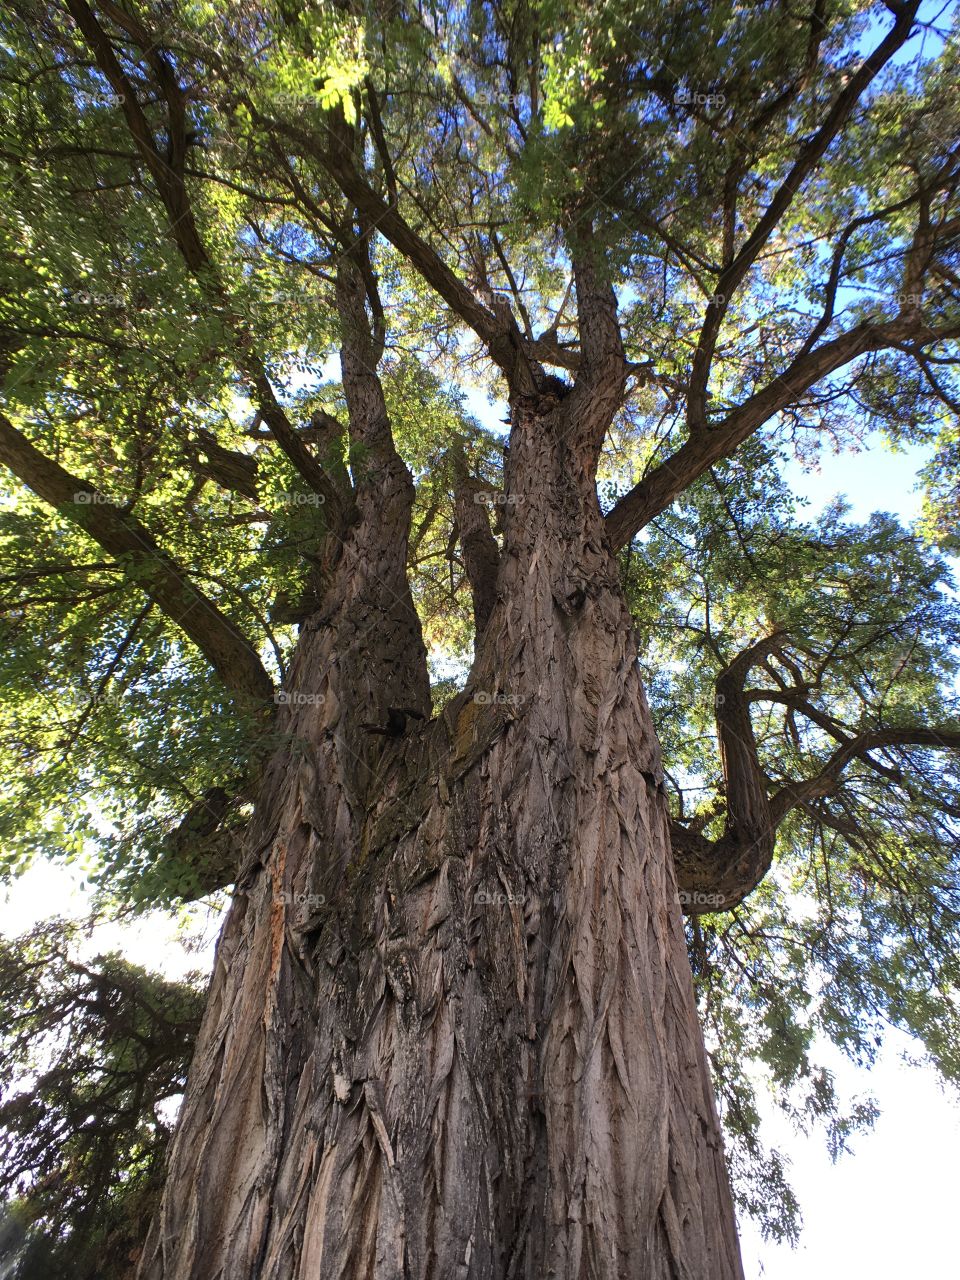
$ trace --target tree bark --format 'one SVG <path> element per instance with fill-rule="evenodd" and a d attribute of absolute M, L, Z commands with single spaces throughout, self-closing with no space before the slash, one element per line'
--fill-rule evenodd
<path fill-rule="evenodd" d="M 386 458 L 375 490 L 357 490 L 361 517 L 348 536 L 327 604 L 303 633 L 278 728 L 285 739 L 265 775 L 235 899 L 219 946 L 207 1010 L 172 1151 L 165 1197 L 140 1263 L 139 1280 L 345 1280 L 561 1278 L 726 1280 L 743 1276 L 718 1123 L 696 1009 L 672 864 L 659 752 L 637 669 L 629 619 L 605 536 L 586 451 L 570 445 L 561 413 L 514 405 L 502 557 L 495 600 L 466 690 L 429 724 L 414 722 L 396 739 L 363 731 L 390 707 L 426 708 L 427 692 L 419 629 L 402 572 L 409 483 Z M 377 502 L 380 521 L 363 519 L 364 504 Z"/>

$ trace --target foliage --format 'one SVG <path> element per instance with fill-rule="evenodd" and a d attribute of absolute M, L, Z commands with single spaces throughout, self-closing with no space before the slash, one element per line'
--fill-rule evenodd
<path fill-rule="evenodd" d="M 155 1207 L 160 1190 L 174 1104 L 182 1091 L 204 1001 L 198 983 L 171 982 L 113 955 L 81 959 L 78 926 L 51 920 L 26 936 L 0 945 L 0 1041 L 3 1065 L 0 1077 L 0 1146 L 3 1152 L 0 1192 L 7 1204 L 10 1272 L 20 1280 L 128 1275 L 142 1240 L 143 1225 Z"/>

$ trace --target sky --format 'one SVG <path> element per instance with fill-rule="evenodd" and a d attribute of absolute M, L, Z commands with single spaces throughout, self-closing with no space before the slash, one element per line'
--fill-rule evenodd
<path fill-rule="evenodd" d="M 832 1164 L 822 1135 L 798 1136 L 772 1104 L 764 1107 L 765 1138 L 790 1156 L 792 1162 L 787 1174 L 802 1206 L 804 1224 L 798 1248 L 764 1242 L 749 1221 L 740 1224 L 745 1276 L 787 1280 L 918 1280 L 960 1276 L 952 1225 L 957 1213 L 956 1153 L 960 1144 L 960 1104 L 944 1090 L 934 1069 L 906 1063 L 903 1055 L 917 1052 L 917 1043 L 893 1031 L 877 1064 L 869 1071 L 855 1069 L 827 1045 L 820 1050 L 820 1058 L 835 1068 L 837 1078 L 849 1092 L 873 1094 L 882 1112 L 872 1132 L 854 1138 L 851 1150 Z"/>

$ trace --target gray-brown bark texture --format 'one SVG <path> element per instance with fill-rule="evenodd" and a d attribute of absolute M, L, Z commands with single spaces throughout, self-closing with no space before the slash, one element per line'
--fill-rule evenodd
<path fill-rule="evenodd" d="M 718 1123 L 696 1011 L 672 864 L 658 748 L 635 662 L 635 645 L 595 496 L 590 452 L 557 407 L 514 402 L 503 549 L 495 601 L 466 691 L 430 723 L 410 720 L 402 738 L 373 734 L 362 724 L 383 724 L 388 706 L 428 709 L 423 646 L 404 571 L 411 484 L 384 431 L 370 437 L 370 466 L 357 487 L 358 520 L 349 532 L 323 609 L 304 629 L 278 726 L 283 742 L 265 775 L 237 892 L 218 951 L 208 1007 L 173 1148 L 166 1194 L 142 1258 L 139 1280 L 346 1280 L 560 1278 L 727 1280 L 742 1275 Z M 379 420 L 376 381 L 344 361 L 351 415 Z"/>

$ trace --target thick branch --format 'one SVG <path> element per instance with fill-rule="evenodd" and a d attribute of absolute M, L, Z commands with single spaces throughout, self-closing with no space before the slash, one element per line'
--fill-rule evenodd
<path fill-rule="evenodd" d="M 199 237 L 184 179 L 187 123 L 185 111 L 186 95 L 178 82 L 172 66 L 149 33 L 123 11 L 109 5 L 112 16 L 141 45 L 153 68 L 168 110 L 168 155 L 161 155 L 129 79 L 125 76 L 109 39 L 85 0 L 67 0 L 67 7 L 88 44 L 96 62 L 121 99 L 128 128 L 140 154 L 155 181 L 166 212 L 172 235 L 189 269 L 200 278 L 232 328 L 240 351 L 243 372 L 251 382 L 262 419 L 268 424 L 277 443 L 312 490 L 323 496 L 329 521 L 340 528 L 349 517 L 336 490 L 293 427 L 274 392 L 261 359 L 254 353 L 249 332 L 243 331 Z"/>
<path fill-rule="evenodd" d="M 447 265 L 431 245 L 409 226 L 395 204 L 387 204 L 368 183 L 356 167 L 351 154 L 332 130 L 327 132 L 325 143 L 315 136 L 305 135 L 298 129 L 288 125 L 284 129 L 294 135 L 308 151 L 317 157 L 351 204 L 370 223 L 395 246 L 448 305 L 483 341 L 495 361 L 509 378 L 517 363 L 518 348 L 503 320 L 483 305 Z"/>
<path fill-rule="evenodd" d="M 66 0 L 66 7 L 93 53 L 100 68 L 117 94 L 132 137 L 155 183 L 167 213 L 171 232 L 191 271 L 199 271 L 209 262 L 199 236 L 183 177 L 187 141 L 186 100 L 170 64 L 144 31 L 142 37 L 167 105 L 168 136 L 165 154 L 159 149 L 131 84 L 115 54 L 110 40 L 85 0 Z M 114 15 L 125 16 L 122 11 L 110 6 Z"/>
<path fill-rule="evenodd" d="M 468 474 L 462 460 L 455 459 L 455 509 L 463 560 L 473 599 L 475 634 L 475 650 L 478 648 L 496 601 L 496 590 L 500 559 L 499 548 L 491 530 L 488 516 L 489 488 L 475 477 Z"/>
<path fill-rule="evenodd" d="M 773 822 L 777 826 L 791 809 L 812 799 L 828 795 L 835 789 L 846 766 L 856 758 L 868 758 L 868 753 L 879 748 L 895 746 L 913 746 L 949 750 L 960 750 L 960 730 L 952 726 L 925 727 L 909 726 L 899 728 L 877 729 L 860 734 L 846 742 L 836 750 L 818 774 L 808 779 L 786 785 L 771 798 L 770 809 Z"/>
<path fill-rule="evenodd" d="M 381 381 L 376 368 L 377 342 L 372 334 L 365 304 L 367 299 L 363 272 L 354 255 L 367 250 L 364 243 L 340 258 L 337 271 L 336 296 L 342 338 L 340 355 L 343 387 L 347 403 L 350 435 L 355 454 L 357 520 L 345 552 L 355 566 L 348 587 L 357 617 L 378 619 L 377 628 L 364 627 L 370 634 L 362 677 L 368 696 L 355 689 L 355 702 L 378 724 L 390 706 L 411 707 L 425 713 L 430 703 L 425 647 L 407 576 L 407 556 L 415 492 L 410 472 L 396 450 Z"/>
<path fill-rule="evenodd" d="M 280 447 L 312 490 L 324 498 L 331 527 L 341 528 L 351 519 L 351 512 L 344 504 L 342 495 L 307 448 L 301 433 L 297 432 L 276 397 L 265 371 L 257 358 L 252 377 L 260 415 Z"/>
<path fill-rule="evenodd" d="M 215 481 L 221 488 L 237 493 L 253 502 L 258 500 L 257 476 L 258 468 L 256 459 L 248 454 L 223 447 L 209 430 L 201 429 L 198 433 L 198 440 L 195 445 L 191 444 L 191 451 L 196 461 L 197 471 Z"/>
<path fill-rule="evenodd" d="M 113 557 L 124 557 L 141 571 L 140 584 L 157 606 L 196 644 L 228 689 L 244 702 L 263 703 L 271 699 L 274 687 L 253 646 L 194 584 L 174 560 L 160 549 L 147 529 L 89 485 L 79 480 L 43 454 L 0 412 L 0 461 L 38 496 L 79 527 Z"/>
<path fill-rule="evenodd" d="M 229 886 L 235 881 L 247 824 L 237 814 L 247 797 L 243 793 L 231 795 L 221 787 L 211 787 L 197 800 L 167 837 L 165 852 L 173 864 L 171 871 L 175 883 L 178 869 L 183 866 L 187 888 L 184 901 L 191 901 Z"/>
<path fill-rule="evenodd" d="M 645 477 L 616 504 L 607 517 L 606 526 L 614 550 L 622 546 L 718 460 L 729 455 L 757 429 L 823 379 L 865 353 L 901 346 L 912 338 L 923 345 L 958 336 L 960 324 L 935 330 L 916 317 L 902 316 L 882 324 L 866 322 L 796 358 L 787 370 L 711 429 L 691 437 L 674 454 Z"/>
<path fill-rule="evenodd" d="M 379 345 L 372 334 L 365 307 L 367 292 L 362 266 L 354 258 L 365 252 L 365 246 L 354 246 L 354 253 L 343 254 L 338 264 L 336 283 L 336 298 L 342 337 L 340 356 L 343 386 L 348 408 L 350 436 L 377 463 L 399 461 L 395 448 L 381 381 L 377 371 Z"/>
<path fill-rule="evenodd" d="M 764 878 L 772 864 L 777 830 L 789 811 L 836 791 L 845 768 L 857 758 L 881 772 L 889 772 L 868 754 L 875 749 L 894 746 L 917 746 L 960 751 L 960 730 L 955 726 L 924 727 L 916 726 L 872 730 L 844 739 L 815 776 L 782 787 L 769 798 L 768 781 L 761 768 L 749 708 L 761 696 L 755 691 L 745 692 L 745 682 L 751 668 L 781 647 L 788 637 L 779 629 L 742 652 L 721 674 L 716 683 L 716 720 L 726 797 L 726 819 L 723 833 L 717 841 L 704 837 L 694 824 L 671 821 L 671 840 L 678 884 L 685 909 L 691 914 L 730 909 L 744 900 Z M 800 708 L 837 739 L 840 729 L 831 719 L 802 701 L 802 690 L 796 690 Z M 790 691 L 766 691 L 767 700 L 793 702 Z"/>
<path fill-rule="evenodd" d="M 381 234 L 402 254 L 453 311 L 480 339 L 509 382 L 529 380 L 528 363 L 535 360 L 570 368 L 576 365 L 576 356 L 548 340 L 527 340 L 518 327 L 509 306 L 493 309 L 486 307 L 452 270 L 430 243 L 411 227 L 402 215 L 394 199 L 388 204 L 369 184 L 357 167 L 353 155 L 335 129 L 328 129 L 322 140 L 317 134 L 308 134 L 289 122 L 271 121 L 258 116 L 252 103 L 247 104 L 261 124 L 289 136 L 320 163 L 367 225 Z"/>
<path fill-rule="evenodd" d="M 778 629 L 746 649 L 721 673 L 716 682 L 716 721 L 726 796 L 726 820 L 722 836 L 714 842 L 678 822 L 671 823 L 671 840 L 681 901 L 690 914 L 733 908 L 757 886 L 770 868 L 774 851 L 775 825 L 771 818 L 766 779 L 762 772 L 750 714 L 750 704 L 745 692 L 745 681 L 752 667 L 786 643 L 786 634 Z"/>
<path fill-rule="evenodd" d="M 580 368 L 565 409 L 573 436 L 585 451 L 589 465 L 594 466 L 607 429 L 622 402 L 627 369 L 614 289 L 603 273 L 604 264 L 597 262 L 588 236 L 586 243 L 578 247 L 573 257 L 580 339 Z"/>
<path fill-rule="evenodd" d="M 909 38 L 920 0 L 912 0 L 898 9 L 894 27 L 856 71 L 838 96 L 820 127 L 802 147 L 792 168 L 772 198 L 751 234 L 730 263 L 719 275 L 715 292 L 708 306 L 692 364 L 687 411 L 689 432 L 693 435 L 706 428 L 706 397 L 711 365 L 721 325 L 732 298 L 804 182 L 843 127 L 873 79 Z"/>

